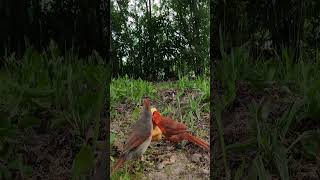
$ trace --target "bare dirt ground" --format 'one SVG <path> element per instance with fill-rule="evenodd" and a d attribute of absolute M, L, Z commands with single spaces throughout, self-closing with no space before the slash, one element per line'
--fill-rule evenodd
<path fill-rule="evenodd" d="M 17 146 L 18 152 L 17 157 L 23 157 L 22 160 L 24 164 L 28 164 L 32 171 L 31 179 L 52 179 L 61 180 L 68 179 L 72 174 L 71 169 L 73 160 L 81 145 L 80 141 L 74 138 L 67 128 L 65 129 L 57 130 L 53 130 L 44 134 L 37 134 L 33 129 L 28 130 L 30 131 L 22 133 L 16 140 L 21 143 Z M 25 179 L 26 177 L 17 172 L 14 179 Z"/>
<path fill-rule="evenodd" d="M 160 142 L 152 142 L 143 157 L 143 160 L 138 160 L 138 163 L 133 163 L 129 166 L 133 169 L 129 169 L 130 174 L 135 173 L 138 168 L 142 175 L 138 178 L 147 179 L 209 179 L 210 161 L 210 154 L 199 147 L 187 142 L 183 142 L 177 145 L 175 145 L 162 139 Z M 117 135 L 112 149 L 111 154 L 117 159 L 124 143 L 126 132 L 134 121 L 131 116 L 135 105 L 129 102 L 124 102 L 117 105 L 116 112 L 122 115 L 115 119 L 111 119 L 111 131 Z M 157 108 L 160 112 L 163 107 L 169 104 L 177 108 L 177 103 L 174 94 L 179 90 L 171 89 L 160 91 L 160 99 L 152 99 L 151 105 Z M 193 134 L 198 136 L 208 142 L 209 142 L 209 113 L 201 112 L 201 117 L 204 117 L 196 123 L 195 132 L 190 132 Z M 186 90 L 185 95 L 186 96 L 192 92 L 196 97 L 196 92 Z M 180 105 L 185 106 L 189 105 L 182 99 Z M 178 112 L 172 112 L 170 116 Z M 141 165 L 136 168 L 136 164 Z M 179 120 L 174 118 L 175 120 Z"/>

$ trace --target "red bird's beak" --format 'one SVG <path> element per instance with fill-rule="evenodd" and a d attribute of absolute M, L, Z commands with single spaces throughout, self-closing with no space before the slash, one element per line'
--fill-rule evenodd
<path fill-rule="evenodd" d="M 155 108 L 151 108 L 151 112 L 152 114 L 158 110 Z"/>

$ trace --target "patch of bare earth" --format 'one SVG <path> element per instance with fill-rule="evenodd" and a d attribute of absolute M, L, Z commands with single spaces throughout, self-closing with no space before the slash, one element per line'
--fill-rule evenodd
<path fill-rule="evenodd" d="M 51 130 L 46 133 L 42 134 L 38 134 L 32 129 L 19 135 L 18 142 L 20 142 L 18 154 L 24 155 L 23 161 L 27 164 L 33 169 L 31 179 L 49 179 L 62 180 L 69 179 L 71 176 L 72 163 L 76 153 L 79 151 L 81 143 L 76 139 L 72 135 L 66 127 L 65 129 L 55 130 Z M 21 177 L 17 177 L 18 179 L 23 178 Z"/>
<path fill-rule="evenodd" d="M 209 152 L 206 151 L 197 146 L 185 141 L 176 145 L 166 141 L 163 139 L 158 142 L 152 142 L 143 157 L 143 160 L 137 160 L 138 164 L 143 164 L 142 174 L 142 179 L 187 179 L 209 179 L 210 157 Z M 117 159 L 121 150 L 126 137 L 126 133 L 134 121 L 131 117 L 131 115 L 135 105 L 122 103 L 117 106 L 116 111 L 117 114 L 123 114 L 116 119 L 111 120 L 111 131 L 115 133 L 117 137 L 113 145 L 111 154 Z M 174 109 L 178 109 L 176 97 L 178 90 L 174 89 L 160 90 L 160 99 L 152 99 L 151 105 L 157 108 L 161 111 L 162 107 L 171 104 Z M 195 132 L 190 132 L 193 134 L 198 136 L 208 142 L 209 142 L 209 113 L 202 113 L 201 115 L 202 119 L 196 123 Z M 180 109 L 187 105 L 187 100 L 185 97 L 193 93 L 196 97 L 198 93 L 186 89 L 180 103 Z M 175 111 L 171 113 L 174 115 Z"/>
<path fill-rule="evenodd" d="M 183 146 L 184 142 L 179 145 L 174 145 L 169 142 L 163 141 L 159 143 L 152 143 L 151 147 L 145 158 L 153 163 L 146 170 L 144 179 L 209 179 L 209 165 L 210 161 L 209 157 L 209 153 L 192 144 L 188 144 Z"/>
<path fill-rule="evenodd" d="M 17 154 L 16 155 L 18 158 L 22 154 L 24 164 L 29 165 L 32 169 L 32 173 L 29 179 L 65 180 L 69 180 L 72 176 L 72 166 L 74 159 L 76 155 L 80 150 L 83 143 L 82 137 L 76 135 L 72 133 L 71 127 L 67 126 L 59 128 L 48 128 L 45 132 L 39 133 L 39 129 L 37 128 L 28 129 L 18 135 L 16 139 L 18 143 L 16 147 Z M 98 144 L 100 142 L 104 143 L 105 135 L 105 131 L 102 125 L 98 140 Z M 16 173 L 15 178 L 12 179 L 26 179 L 26 177 L 21 177 L 20 173 Z M 99 154 L 99 149 L 95 149 L 95 155 Z"/>

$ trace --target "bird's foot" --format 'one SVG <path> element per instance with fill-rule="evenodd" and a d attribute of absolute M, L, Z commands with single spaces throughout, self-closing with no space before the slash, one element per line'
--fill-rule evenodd
<path fill-rule="evenodd" d="M 140 157 L 141 162 L 142 161 L 145 161 L 145 159 L 143 155 Z"/>

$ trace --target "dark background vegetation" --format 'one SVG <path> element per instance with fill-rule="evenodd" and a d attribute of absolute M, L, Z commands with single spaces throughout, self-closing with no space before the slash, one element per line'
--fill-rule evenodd
<path fill-rule="evenodd" d="M 108 41 L 107 28 L 108 20 L 106 16 L 108 9 L 106 1 L 96 0 L 91 1 L 85 0 L 76 1 L 70 0 L 32 0 L 27 1 L 5 0 L 0 3 L 1 27 L 0 39 L 1 57 L 6 53 L 11 54 L 9 53 L 15 52 L 19 56 L 23 55 L 26 48 L 26 41 L 28 41 L 33 47 L 39 51 L 43 51 L 52 38 L 63 52 L 72 48 L 82 56 L 86 56 L 92 53 L 92 49 L 98 51 L 101 56 L 106 57 L 108 49 L 106 49 Z"/>
<path fill-rule="evenodd" d="M 291 49 L 293 51 L 295 59 L 298 60 L 301 56 L 306 54 L 315 55 L 316 50 L 319 46 L 320 39 L 319 30 L 319 10 L 320 2 L 315 0 L 305 1 L 296 0 L 270 1 L 266 1 L 260 0 L 256 1 L 244 0 L 233 0 L 226 2 L 217 0 L 213 1 L 214 9 L 212 20 L 213 30 L 215 35 L 212 37 L 214 48 L 213 50 L 218 58 L 219 57 L 220 51 L 219 28 L 221 28 L 221 32 L 224 38 L 223 43 L 225 51 L 230 52 L 230 47 L 246 47 L 250 50 L 250 54 L 256 58 L 262 56 L 279 54 L 283 48 Z"/>
<path fill-rule="evenodd" d="M 113 77 L 122 76 L 126 74 L 133 78 L 139 78 L 150 80 L 165 80 L 171 78 L 176 78 L 180 75 L 193 75 L 200 76 L 209 74 L 209 1 L 203 0 L 169 0 L 153 1 L 149 0 L 143 1 L 132 1 L 126 0 L 122 1 L 114 0 L 111 5 L 112 47 L 113 73 Z"/>
<path fill-rule="evenodd" d="M 99 0 L 28 0 L 24 1 L 10 0 L 0 0 L 0 134 L 0 179 L 49 179 L 56 178 L 67 179 L 93 176 L 101 179 L 108 177 L 107 164 L 109 155 L 107 151 L 109 136 L 108 110 L 110 105 L 109 90 L 111 71 L 109 58 L 110 52 L 110 2 Z"/>
<path fill-rule="evenodd" d="M 183 76 L 207 76 L 209 72 L 209 1 L 183 0 L 140 1 L 116 0 L 111 2 L 99 0 L 30 0 L 26 1 L 8 0 L 1 0 L 0 5 L 0 69 L 0 116 L 1 120 L 0 125 L 0 179 L 47 179 L 53 177 L 69 177 L 87 176 L 106 177 L 106 168 L 109 156 L 106 149 L 109 145 L 109 123 L 107 123 L 109 106 L 110 84 L 111 76 L 115 78 L 121 77 L 148 80 L 161 80 L 176 79 Z M 207 89 L 207 85 L 204 80 L 203 86 Z M 206 98 L 210 91 L 206 90 Z"/>
<path fill-rule="evenodd" d="M 320 103 L 320 86 L 319 75 L 320 63 L 319 52 L 320 32 L 320 1 L 280 0 L 267 1 L 259 0 L 211 0 L 213 10 L 211 14 L 211 68 L 212 119 L 211 150 L 213 166 L 212 175 L 218 179 L 316 179 L 320 178 L 319 165 L 320 153 L 320 125 L 319 121 Z"/>

